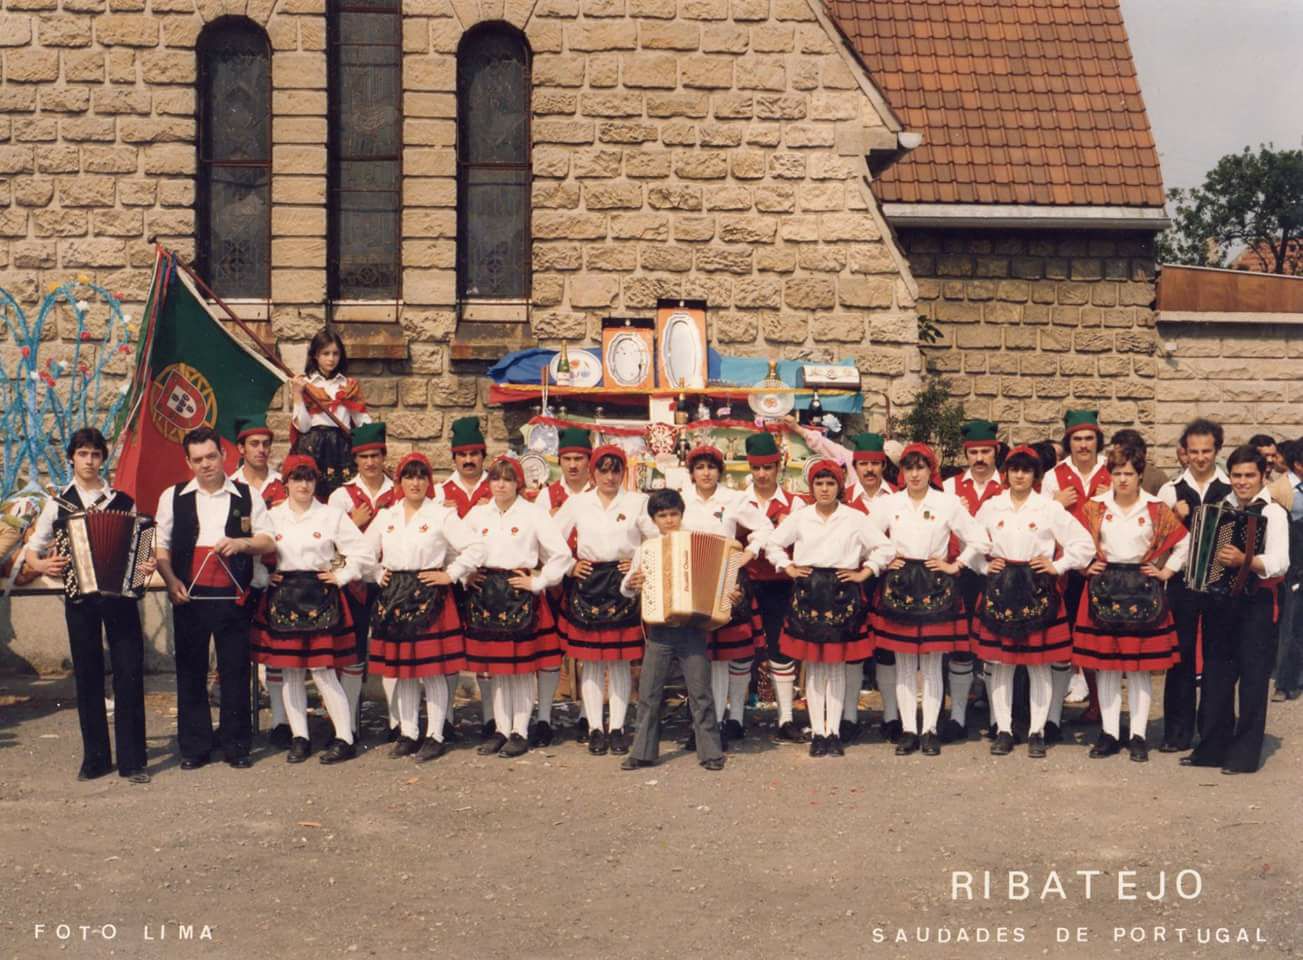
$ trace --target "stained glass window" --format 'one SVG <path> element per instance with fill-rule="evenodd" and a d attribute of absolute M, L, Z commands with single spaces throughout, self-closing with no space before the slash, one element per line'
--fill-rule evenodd
<path fill-rule="evenodd" d="M 392 300 L 400 297 L 401 123 L 401 8 L 399 0 L 331 0 L 329 23 L 329 162 L 328 272 L 329 294 L 334 300 Z"/>
<path fill-rule="evenodd" d="M 462 41 L 458 54 L 458 288 L 461 299 L 522 299 L 529 296 L 530 256 L 530 57 L 522 34 L 499 24 L 470 32 Z"/>
<path fill-rule="evenodd" d="M 199 74 L 199 169 L 197 196 L 197 258 L 200 272 L 217 295 L 226 298 L 265 298 L 269 295 L 271 150 L 270 51 L 267 37 L 260 27 L 243 17 L 220 18 L 205 28 L 197 43 Z"/>

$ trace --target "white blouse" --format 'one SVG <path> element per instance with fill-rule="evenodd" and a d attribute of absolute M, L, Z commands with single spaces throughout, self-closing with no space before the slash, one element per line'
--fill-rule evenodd
<path fill-rule="evenodd" d="M 427 498 L 416 512 L 409 517 L 402 501 L 379 512 L 369 526 L 365 536 L 379 560 L 371 579 L 378 581 L 381 568 L 402 571 L 445 570 L 452 580 L 461 581 L 484 562 L 485 547 L 453 510 Z"/>
<path fill-rule="evenodd" d="M 277 549 L 277 572 L 315 571 L 320 572 L 331 570 L 337 553 L 343 556 L 344 564 L 333 571 L 340 586 L 369 575 L 376 559 L 371 545 L 344 511 L 314 500 L 303 514 L 295 514 L 288 500 L 270 509 L 268 515 Z"/>
<path fill-rule="evenodd" d="M 321 426 L 335 427 L 335 422 L 325 412 L 319 411 L 309 413 L 305 402 L 296 399 L 294 404 L 293 417 L 295 427 L 302 433 L 308 432 L 312 427 Z M 318 372 L 306 377 L 309 383 L 325 392 L 333 401 L 347 385 L 348 380 L 345 376 L 337 374 L 327 379 Z M 365 412 L 356 412 L 342 405 L 333 411 L 335 417 L 346 427 L 352 427 L 371 422 L 372 418 Z"/>
<path fill-rule="evenodd" d="M 839 502 L 833 513 L 825 518 L 814 505 L 795 511 L 782 520 L 766 544 L 766 559 L 779 571 L 790 564 L 853 570 L 868 566 L 876 576 L 895 556 L 894 548 L 882 533 L 871 524 L 866 514 Z M 788 560 L 787 549 L 792 547 L 792 559 Z"/>
<path fill-rule="evenodd" d="M 657 535 L 657 530 L 647 511 L 647 495 L 637 491 L 619 490 L 608 506 L 604 505 L 596 490 L 587 490 L 569 497 L 552 518 L 563 540 L 568 540 L 572 532 L 577 532 L 577 559 L 598 562 L 620 561 L 632 558 L 643 540 Z M 545 503 L 546 494 L 540 494 L 539 501 Z"/>
<path fill-rule="evenodd" d="M 922 501 L 916 504 L 907 490 L 898 491 L 874 505 L 868 521 L 880 532 L 888 537 L 896 555 L 910 560 L 943 559 L 947 556 L 950 535 L 955 533 L 964 548 L 973 548 L 978 555 L 989 553 L 990 543 L 986 534 L 969 513 L 965 504 L 956 496 L 929 488 Z"/>
<path fill-rule="evenodd" d="M 765 513 L 755 506 L 743 492 L 719 485 L 709 499 L 703 498 L 693 484 L 689 483 L 682 493 L 685 503 L 685 511 L 682 523 L 682 530 L 711 533 L 735 539 L 739 525 L 750 531 L 746 547 L 754 556 L 760 554 L 774 526 Z"/>
<path fill-rule="evenodd" d="M 481 566 L 488 568 L 533 570 L 543 557 L 543 568 L 532 577 L 531 591 L 537 594 L 560 582 L 573 565 L 573 557 L 554 520 L 546 511 L 522 497 L 518 497 L 504 513 L 493 500 L 478 504 L 468 514 L 465 521 L 472 534 L 485 545 L 485 558 Z"/>
<path fill-rule="evenodd" d="M 1057 501 L 1032 491 L 1021 506 L 1014 505 L 1010 492 L 1006 491 L 985 502 L 976 514 L 976 521 L 990 539 L 991 548 L 988 556 L 979 555 L 969 546 L 959 560 L 979 573 L 985 573 L 988 557 L 1024 562 L 1038 556 L 1054 557 L 1056 546 L 1062 547 L 1062 554 L 1053 564 L 1056 574 L 1084 568 L 1089 565 L 1095 554 L 1094 543 L 1088 531 Z"/>
<path fill-rule="evenodd" d="M 1104 504 L 1106 509 L 1101 525 L 1099 551 L 1109 563 L 1140 563 L 1149 551 L 1153 541 L 1153 527 L 1149 516 L 1148 503 L 1160 502 L 1157 497 L 1141 490 L 1135 503 L 1125 510 L 1118 506 L 1111 490 L 1093 499 Z M 1179 573 L 1184 567 L 1191 542 L 1185 537 L 1173 548 L 1165 568 Z"/>

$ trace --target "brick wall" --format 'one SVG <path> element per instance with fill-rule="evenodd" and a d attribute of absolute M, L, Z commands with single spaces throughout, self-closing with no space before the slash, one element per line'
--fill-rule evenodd
<path fill-rule="evenodd" d="M 918 365 L 912 279 L 865 186 L 865 138 L 883 123 L 845 51 L 831 41 L 822 7 L 807 0 L 407 0 L 404 4 L 403 305 L 398 318 L 409 347 L 408 361 L 359 363 L 369 399 L 398 442 L 438 449 L 451 417 L 484 406 L 485 382 L 449 360 L 448 345 L 455 328 L 455 50 L 466 28 L 498 18 L 523 28 L 534 52 L 534 244 L 533 335 L 546 342 L 594 340 L 602 315 L 651 313 L 658 296 L 704 297 L 711 304 L 712 338 L 727 353 L 857 358 L 870 390 L 903 401 Z M 33 306 L 46 285 L 85 272 L 137 302 L 144 297 L 155 239 L 191 258 L 194 251 L 195 41 L 205 23 L 223 15 L 245 15 L 266 27 L 273 50 L 273 174 L 271 331 L 290 357 L 325 320 L 326 76 L 325 0 L 5 0 L 0 15 L 0 285 Z M 493 438 L 506 441 L 503 419 L 492 415 Z"/>

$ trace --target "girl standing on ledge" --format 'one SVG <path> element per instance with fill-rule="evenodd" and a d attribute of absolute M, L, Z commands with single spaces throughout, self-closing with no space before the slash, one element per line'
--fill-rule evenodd
<path fill-rule="evenodd" d="M 353 479 L 356 472 L 349 432 L 353 427 L 371 422 L 358 380 L 347 376 L 348 360 L 342 338 L 328 325 L 315 335 L 309 345 L 304 375 L 294 377 L 291 384 L 294 403 L 293 408 L 291 445 L 293 452 L 312 457 L 321 472 L 316 495 L 324 503 L 334 490 Z"/>

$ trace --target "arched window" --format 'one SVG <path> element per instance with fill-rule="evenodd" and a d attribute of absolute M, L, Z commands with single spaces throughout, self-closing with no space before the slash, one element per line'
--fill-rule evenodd
<path fill-rule="evenodd" d="M 529 297 L 531 181 L 530 138 L 530 53 L 523 34 L 505 25 L 494 24 L 471 31 L 463 38 L 458 53 L 457 90 L 458 125 L 458 291 L 461 299 L 524 299 Z"/>
<path fill-rule="evenodd" d="M 270 50 L 267 36 L 259 26 L 244 17 L 224 17 L 210 23 L 198 37 L 198 105 L 197 258 L 199 269 L 215 293 L 225 298 L 268 298 L 270 290 L 271 93 Z"/>
<path fill-rule="evenodd" d="M 401 8 L 399 0 L 330 0 L 328 29 L 329 61 L 328 291 L 332 300 L 396 300 L 401 291 L 401 165 L 402 143 L 401 106 L 402 87 Z"/>

